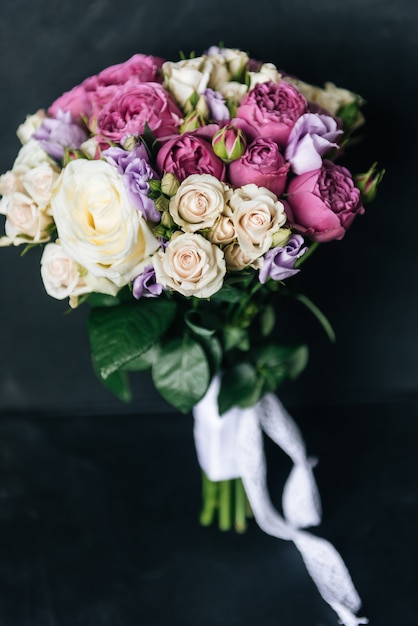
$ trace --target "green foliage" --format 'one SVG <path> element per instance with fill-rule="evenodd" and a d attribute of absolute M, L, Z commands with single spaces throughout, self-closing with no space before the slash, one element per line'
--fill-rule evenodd
<path fill-rule="evenodd" d="M 210 381 L 210 369 L 204 348 L 187 333 L 179 337 L 175 337 L 160 347 L 159 358 L 153 363 L 152 370 L 153 381 L 157 390 L 172 405 L 184 413 L 188 413 L 207 391 Z"/>
<path fill-rule="evenodd" d="M 144 299 L 137 302 L 123 302 L 116 306 L 93 308 L 90 313 L 87 324 L 94 367 L 102 382 L 122 399 L 126 399 L 127 395 L 121 371 L 138 362 L 138 358 L 145 354 L 164 334 L 170 325 L 174 317 L 176 306 L 173 301 L 166 299 Z"/>

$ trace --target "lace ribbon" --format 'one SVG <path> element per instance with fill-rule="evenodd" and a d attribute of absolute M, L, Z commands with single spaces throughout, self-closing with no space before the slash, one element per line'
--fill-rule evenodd
<path fill-rule="evenodd" d="M 360 609 L 361 602 L 352 582 L 350 575 L 340 555 L 328 541 L 311 534 L 302 529 L 319 524 L 321 520 L 320 498 L 313 474 L 314 461 L 307 457 L 304 443 L 298 427 L 274 394 L 267 394 L 253 407 L 246 409 L 233 408 L 221 417 L 218 412 L 217 399 L 220 381 L 215 377 L 205 397 L 194 407 L 194 437 L 199 464 L 210 480 L 217 481 L 241 477 L 256 521 L 263 531 L 277 538 L 293 541 L 301 554 L 310 575 L 323 599 L 332 607 L 344 626 L 356 626 L 369 623 L 366 618 L 356 617 L 355 613 Z M 266 467 L 262 435 L 263 430 L 292 460 L 294 465 L 284 487 L 282 502 L 284 516 L 280 515 L 270 500 L 266 482 Z"/>

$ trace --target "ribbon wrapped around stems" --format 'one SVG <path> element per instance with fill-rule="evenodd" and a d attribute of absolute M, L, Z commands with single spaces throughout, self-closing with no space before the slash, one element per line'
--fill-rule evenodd
<path fill-rule="evenodd" d="M 218 410 L 217 401 L 220 379 L 215 377 L 206 395 L 194 408 L 194 435 L 197 455 L 200 466 L 210 480 L 216 481 L 241 478 L 257 524 L 264 532 L 277 538 L 294 542 L 302 557 L 309 573 L 323 599 L 335 610 L 342 624 L 346 626 L 356 626 L 369 623 L 367 619 L 355 615 L 361 607 L 361 601 L 342 558 L 329 542 L 302 529 L 321 523 L 321 507 L 319 495 L 312 469 L 314 462 L 307 457 L 304 442 L 298 427 L 274 394 L 267 394 L 253 407 L 244 409 L 234 408 L 220 416 Z M 285 485 L 282 499 L 283 517 L 275 508 L 270 499 L 266 482 L 266 466 L 263 444 L 263 432 L 283 450 L 292 460 L 294 465 Z"/>

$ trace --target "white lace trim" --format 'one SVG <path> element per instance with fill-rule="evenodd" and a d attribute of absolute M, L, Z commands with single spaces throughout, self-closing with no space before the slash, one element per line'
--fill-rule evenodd
<path fill-rule="evenodd" d="M 218 412 L 217 399 L 220 381 L 215 377 L 204 399 L 194 408 L 194 432 L 197 455 L 201 468 L 211 480 L 216 481 L 241 477 L 256 520 L 261 529 L 268 534 L 281 539 L 293 541 L 302 556 L 308 571 L 322 597 L 336 612 L 342 625 L 355 626 L 369 623 L 366 618 L 356 617 L 356 613 L 362 604 L 345 565 L 336 549 L 328 542 L 301 529 L 319 524 L 321 520 L 320 498 L 313 474 L 314 461 L 306 456 L 305 444 L 297 426 L 274 394 L 267 394 L 254 407 L 246 409 L 234 408 L 220 417 Z M 266 468 L 262 436 L 263 430 L 292 460 L 294 465 L 284 488 L 282 501 L 284 516 L 280 515 L 271 502 L 266 485 Z"/>

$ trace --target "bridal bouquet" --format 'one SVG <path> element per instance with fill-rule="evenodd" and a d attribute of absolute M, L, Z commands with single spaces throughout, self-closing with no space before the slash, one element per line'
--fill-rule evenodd
<path fill-rule="evenodd" d="M 295 378 L 307 364 L 307 347 L 274 342 L 275 314 L 283 298 L 294 297 L 310 308 L 332 338 L 332 328 L 309 298 L 291 289 L 291 280 L 320 243 L 342 239 L 356 216 L 364 213 L 363 203 L 373 198 L 382 175 L 373 164 L 368 172 L 354 176 L 340 162 L 362 120 L 360 96 L 327 82 L 323 88 L 310 85 L 268 63 L 257 62 L 242 51 L 213 46 L 201 56 L 169 61 L 141 54 L 90 77 L 58 98 L 49 108 L 30 115 L 17 131 L 23 145 L 11 170 L 0 177 L 0 211 L 5 217 L 5 233 L 0 245 L 43 246 L 40 270 L 46 292 L 55 299 L 68 299 L 72 309 L 86 302 L 91 306 L 88 325 L 94 369 L 106 387 L 124 401 L 130 398 L 129 371 L 151 369 L 153 383 L 162 396 L 181 412 L 194 412 L 197 453 L 203 472 L 203 524 L 217 520 L 221 528 L 243 530 L 250 512 L 266 532 L 295 542 L 320 591 L 346 625 L 366 623 L 353 615 L 360 603 L 340 557 L 328 543 L 300 529 L 320 522 L 319 500 L 299 430 L 272 393 L 285 378 Z M 261 431 L 274 439 L 296 463 L 283 499 L 284 518 L 274 510 L 266 493 Z"/>

